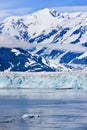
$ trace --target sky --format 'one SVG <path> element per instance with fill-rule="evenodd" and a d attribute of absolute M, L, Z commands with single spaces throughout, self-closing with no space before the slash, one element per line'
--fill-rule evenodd
<path fill-rule="evenodd" d="M 28 14 L 41 9 L 48 8 L 55 8 L 59 11 L 62 12 L 66 11 L 65 12 L 82 11 L 87 11 L 87 0 L 0 0 L 0 20 L 4 19 L 6 17 L 14 15 L 23 15 Z"/>

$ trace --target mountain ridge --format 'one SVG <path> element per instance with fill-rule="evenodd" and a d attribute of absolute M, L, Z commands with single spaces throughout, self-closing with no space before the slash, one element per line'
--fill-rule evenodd
<path fill-rule="evenodd" d="M 23 44 L 20 44 L 20 47 L 24 44 L 26 47 L 27 45 L 26 50 L 33 54 L 38 54 L 36 55 L 40 56 L 45 59 L 48 64 L 49 67 L 56 71 L 66 70 L 70 71 L 75 70 L 82 70 L 86 68 L 87 66 L 87 12 L 83 12 L 65 13 L 60 13 L 53 9 L 49 10 L 51 9 L 46 8 L 46 9 L 38 11 L 29 15 L 23 16 L 14 16 L 7 18 L 1 23 L 0 24 L 0 36 L 2 35 L 6 37 L 10 36 L 20 42 L 20 43 L 23 42 Z M 14 45 L 14 41 L 13 39 L 13 43 Z"/>

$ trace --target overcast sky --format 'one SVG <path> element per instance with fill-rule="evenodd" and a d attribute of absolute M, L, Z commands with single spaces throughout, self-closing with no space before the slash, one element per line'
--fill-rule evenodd
<path fill-rule="evenodd" d="M 58 8 L 58 11 L 62 12 L 66 11 L 65 12 L 69 11 L 67 12 L 83 11 L 87 11 L 87 0 L 0 0 L 0 20 L 1 20 L 6 17 L 8 16 L 15 15 L 23 15 L 28 14 L 41 9 L 48 8 L 55 8 L 55 6 L 57 10 Z"/>

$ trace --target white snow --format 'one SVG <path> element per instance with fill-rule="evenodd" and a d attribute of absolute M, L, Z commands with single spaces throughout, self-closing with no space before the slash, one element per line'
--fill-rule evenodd
<path fill-rule="evenodd" d="M 12 49 L 11 52 L 14 52 L 17 57 L 20 53 L 19 50 L 16 49 Z"/>
<path fill-rule="evenodd" d="M 78 59 L 82 59 L 86 57 L 87 57 L 87 53 L 86 53 L 82 54 L 82 55 L 78 57 Z"/>
<path fill-rule="evenodd" d="M 30 67 L 30 63 L 28 62 L 26 62 L 25 65 L 26 69 L 29 65 Z"/>
<path fill-rule="evenodd" d="M 30 48 L 31 45 L 25 44 L 25 43 L 19 34 L 20 31 L 27 31 L 30 38 L 34 38 L 42 34 L 46 35 L 54 29 L 56 29 L 60 28 L 60 29 L 57 34 L 60 33 L 62 28 L 66 28 L 68 27 L 70 29 L 63 37 L 59 39 L 58 43 L 55 43 L 57 44 L 52 46 L 56 46 L 57 49 L 66 49 L 70 51 L 86 51 L 86 49 L 81 47 L 78 45 L 70 45 L 71 42 L 76 40 L 80 35 L 81 34 L 72 35 L 73 32 L 78 29 L 82 26 L 86 28 L 87 28 L 87 14 L 86 12 L 80 13 L 82 12 L 70 13 L 60 13 L 60 15 L 55 17 L 52 16 L 50 12 L 50 9 L 46 8 L 46 9 L 41 10 L 34 13 L 30 15 L 22 16 L 13 16 L 8 18 L 4 20 L 4 26 L 2 35 L 3 34 L 8 35 L 4 37 L 12 36 L 12 37 L 16 35 L 19 36 L 19 39 L 22 40 L 20 44 L 19 44 L 18 40 L 11 40 L 13 38 L 9 38 L 8 37 L 9 41 L 13 43 L 10 44 L 10 46 L 24 46 L 24 48 Z M 42 46 L 43 48 L 43 45 L 47 45 L 47 47 L 49 43 L 52 43 L 53 39 L 56 35 L 55 33 L 54 35 L 47 39 L 46 39 L 40 43 Z M 5 46 L 6 46 L 8 40 L 6 40 L 7 38 L 4 38 L 1 35 L 0 38 L 0 45 Z M 85 32 L 81 38 L 79 44 L 82 44 L 82 41 L 87 41 L 87 33 Z M 26 28 L 21 25 L 18 26 L 17 23 L 18 20 L 22 21 L 23 24 L 27 26 L 27 28 Z M 36 46 L 37 40 L 33 43 L 33 46 Z M 15 26 L 15 30 L 13 26 L 13 24 Z M 13 42 L 13 41 L 14 41 L 14 45 Z M 2 45 L 1 43 L 2 41 Z M 37 46 L 39 46 L 38 44 Z"/>
<path fill-rule="evenodd" d="M 50 11 L 52 12 L 53 11 L 47 8 L 42 10 L 41 10 L 34 13 L 30 15 L 20 16 L 14 16 L 7 18 L 4 20 L 4 24 L 3 33 L 1 34 L 5 34 L 6 39 L 2 36 L 0 36 L 0 45 L 5 46 L 9 43 L 7 41 L 7 37 L 12 36 L 12 37 L 17 35 L 21 41 L 20 45 L 18 40 L 15 41 L 15 38 L 13 41 L 11 37 L 9 38 L 8 38 L 11 43 L 9 46 L 23 46 L 25 48 L 30 48 L 31 45 L 25 44 L 25 42 L 23 42 L 23 39 L 19 34 L 20 31 L 27 31 L 30 38 L 34 38 L 39 36 L 39 35 L 43 34 L 45 35 L 50 33 L 53 29 L 57 29 L 60 28 L 57 34 L 55 34 L 49 38 L 46 39 L 40 43 L 42 46 L 43 48 L 43 45 L 47 45 L 47 47 L 49 43 L 52 43 L 54 37 L 60 32 L 62 28 L 69 28 L 68 32 L 61 38 L 59 40 L 56 44 L 56 48 L 59 49 L 66 49 L 70 51 L 86 51 L 86 49 L 81 47 L 78 45 L 70 45 L 71 42 L 76 40 L 80 35 L 81 34 L 72 35 L 72 33 L 76 30 L 77 30 L 82 26 L 86 28 L 87 28 L 87 14 L 86 12 L 66 13 L 60 13 L 60 15 L 55 17 L 52 16 L 50 12 Z M 87 32 L 85 32 L 81 38 L 79 44 L 82 44 L 82 41 L 87 41 Z M 24 25 L 24 28 L 20 23 L 19 27 L 17 24 L 18 20 L 22 22 L 23 24 L 27 26 L 27 29 Z M 36 46 L 37 41 L 38 40 L 34 41 L 33 45 Z M 14 28 L 13 26 L 15 26 L 15 30 Z M 38 44 L 37 46 L 39 46 Z M 53 46 L 55 46 L 54 44 Z"/>

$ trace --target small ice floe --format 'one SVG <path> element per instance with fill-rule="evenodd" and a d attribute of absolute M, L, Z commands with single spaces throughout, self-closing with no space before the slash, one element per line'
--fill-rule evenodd
<path fill-rule="evenodd" d="M 24 114 L 22 117 L 22 119 L 31 119 L 41 117 L 38 115 L 34 115 L 28 114 Z"/>

